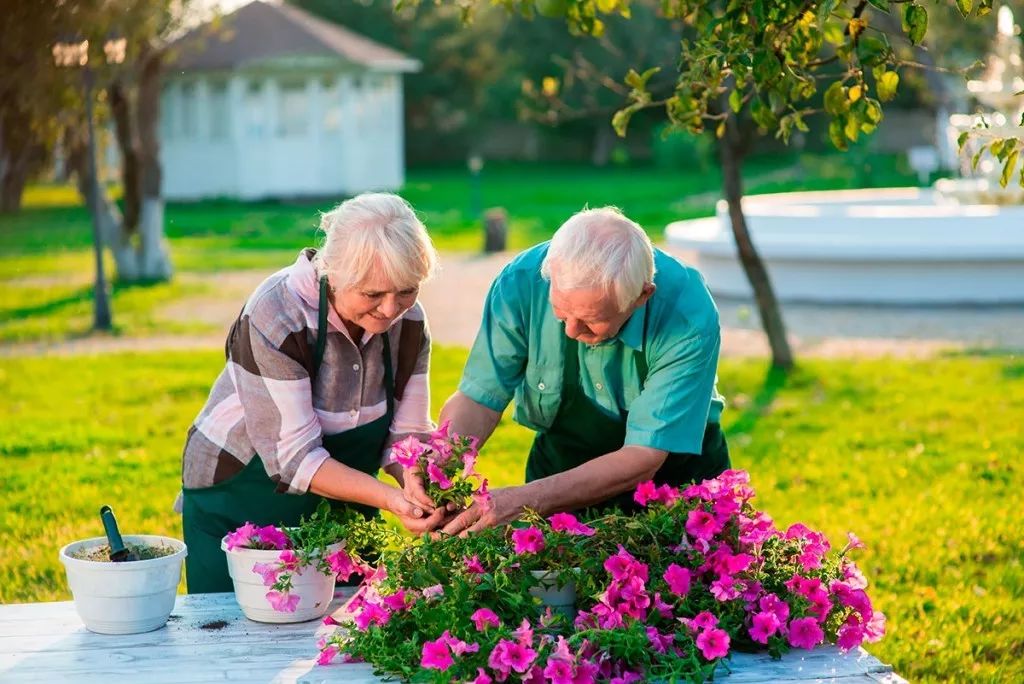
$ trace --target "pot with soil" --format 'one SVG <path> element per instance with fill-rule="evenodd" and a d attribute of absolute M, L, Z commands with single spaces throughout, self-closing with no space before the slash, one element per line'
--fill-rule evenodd
<path fill-rule="evenodd" d="M 128 535 L 123 538 L 128 549 L 138 560 L 115 562 L 110 561 L 111 550 L 106 537 L 98 537 L 74 542 L 61 547 L 59 558 L 65 569 L 77 612 L 89 631 L 105 634 L 131 634 L 152 631 L 164 625 L 173 609 L 183 561 L 187 553 L 186 544 L 176 539 L 155 535 Z"/>

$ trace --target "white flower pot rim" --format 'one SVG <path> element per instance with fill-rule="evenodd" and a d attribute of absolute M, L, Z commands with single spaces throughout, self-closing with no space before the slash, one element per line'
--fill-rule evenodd
<path fill-rule="evenodd" d="M 68 543 L 60 549 L 59 558 L 64 565 L 85 570 L 100 570 L 117 573 L 135 571 L 175 561 L 179 561 L 187 555 L 187 547 L 181 540 L 161 535 L 140 535 L 130 534 L 122 536 L 123 540 L 137 545 L 154 544 L 160 544 L 172 546 L 176 549 L 174 553 L 150 559 L 124 562 L 98 561 L 77 558 L 69 554 L 68 550 L 72 547 L 89 548 L 93 546 L 101 546 L 108 543 L 107 537 L 96 537 L 79 540 Z"/>

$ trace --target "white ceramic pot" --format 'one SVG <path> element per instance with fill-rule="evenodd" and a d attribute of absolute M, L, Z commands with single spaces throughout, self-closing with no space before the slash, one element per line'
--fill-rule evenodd
<path fill-rule="evenodd" d="M 77 612 L 89 631 L 105 634 L 131 634 L 152 631 L 164 625 L 173 609 L 182 566 L 187 550 L 183 542 L 172 538 L 154 535 L 124 535 L 124 542 L 139 545 L 167 545 L 177 549 L 173 554 L 153 559 L 120 563 L 83 560 L 72 556 L 86 549 L 106 545 L 108 539 L 100 537 L 70 543 L 60 550 L 60 561 L 64 565 Z"/>
<path fill-rule="evenodd" d="M 540 599 L 542 606 L 551 607 L 553 612 L 561 613 L 573 620 L 576 616 L 576 586 L 574 580 L 569 580 L 559 589 L 556 572 L 535 570 L 530 572 L 538 580 L 539 586 L 530 588 L 530 594 Z"/>
<path fill-rule="evenodd" d="M 252 571 L 255 563 L 269 563 L 278 562 L 280 550 L 263 550 L 236 548 L 228 551 L 225 537 L 220 546 L 226 553 L 229 572 L 233 582 L 236 599 L 246 617 L 253 621 L 269 623 L 291 623 L 307 621 L 323 617 L 327 612 L 334 595 L 335 579 L 333 575 L 324 574 L 309 566 L 293 575 L 290 595 L 299 597 L 295 612 L 283 612 L 275 610 L 265 595 L 272 589 L 264 585 L 262 576 Z M 328 547 L 328 554 L 344 546 L 340 543 Z"/>

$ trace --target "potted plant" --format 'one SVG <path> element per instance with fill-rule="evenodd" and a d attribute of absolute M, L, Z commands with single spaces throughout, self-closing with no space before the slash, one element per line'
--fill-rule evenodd
<path fill-rule="evenodd" d="M 110 561 L 111 550 L 106 537 L 91 538 L 70 543 L 60 549 L 59 558 L 65 569 L 77 612 L 89 631 L 105 634 L 131 634 L 152 631 L 164 625 L 173 609 L 183 561 L 187 552 L 184 542 L 169 537 L 154 535 L 125 535 L 124 543 L 134 560 L 115 562 Z"/>
<path fill-rule="evenodd" d="M 784 530 L 751 504 L 754 493 L 745 471 L 728 471 L 717 478 L 681 489 L 646 482 L 637 487 L 634 499 L 646 509 L 636 516 L 610 514 L 584 522 L 565 514 L 543 519 L 529 512 L 518 528 L 492 528 L 464 538 L 425 539 L 383 555 L 382 568 L 362 586 L 341 628 L 320 642 L 322 664 L 337 656 L 368 661 L 377 672 L 415 681 L 470 681 L 481 684 L 497 681 L 708 681 L 724 658 L 735 650 L 765 650 L 774 657 L 832 642 L 846 651 L 883 637 L 885 619 L 866 594 L 866 580 L 847 554 L 862 545 L 854 537 L 836 554 L 822 534 L 797 523 Z M 571 616 L 538 605 L 533 590 L 540 586 L 536 572 L 559 583 L 575 582 L 576 605 Z"/>
<path fill-rule="evenodd" d="M 356 513 L 348 510 L 343 517 L 334 512 L 326 501 L 322 501 L 315 512 L 308 519 L 304 516 L 296 527 L 266 526 L 260 527 L 247 523 L 224 537 L 220 547 L 225 551 L 237 601 L 247 618 L 257 622 L 280 623 L 301 622 L 322 617 L 327 611 L 334 594 L 335 581 L 347 581 L 351 576 L 365 574 L 367 567 L 358 552 L 375 548 L 383 530 Z"/>

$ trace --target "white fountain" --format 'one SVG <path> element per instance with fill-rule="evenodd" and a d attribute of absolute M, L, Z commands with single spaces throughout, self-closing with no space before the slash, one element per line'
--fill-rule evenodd
<path fill-rule="evenodd" d="M 788 193 L 748 196 L 742 202 L 753 241 L 770 272 L 777 296 L 782 301 L 907 304 L 993 304 L 1024 303 L 1024 192 L 1016 184 L 1016 173 L 1006 189 L 999 186 L 1000 165 L 993 158 L 982 159 L 975 176 L 937 182 L 934 189 L 904 188 Z M 715 217 L 671 223 L 666 230 L 669 245 L 688 254 L 704 274 L 714 294 L 749 298 L 753 293 L 739 263 L 725 201 L 719 201 Z M 1024 106 L 1024 76 L 1020 43 L 1009 7 L 1002 6 L 998 16 L 998 38 L 983 78 L 967 85 L 978 101 L 990 109 L 990 133 L 1004 137 L 1016 134 Z M 974 116 L 956 115 L 949 118 L 954 134 L 977 123 Z"/>

